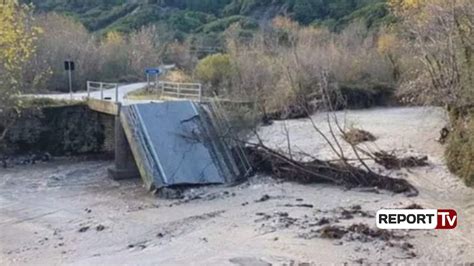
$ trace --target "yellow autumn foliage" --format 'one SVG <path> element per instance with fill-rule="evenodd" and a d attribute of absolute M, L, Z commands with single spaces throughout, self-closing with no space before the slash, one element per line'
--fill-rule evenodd
<path fill-rule="evenodd" d="M 124 38 L 123 37 L 120 33 L 115 31 L 110 31 L 112 32 L 108 32 L 105 38 L 105 44 L 108 45 L 114 46 L 115 45 L 119 45 L 123 43 L 124 42 Z"/>
<path fill-rule="evenodd" d="M 409 11 L 418 9 L 424 5 L 425 3 L 426 5 L 427 0 L 389 0 L 389 6 L 395 11 L 399 13 L 401 13 Z"/>
<path fill-rule="evenodd" d="M 397 42 L 398 44 L 397 36 L 394 34 L 386 33 L 379 36 L 377 42 L 377 51 L 381 54 L 386 54 L 392 52 L 397 46 Z"/>
<path fill-rule="evenodd" d="M 41 29 L 32 25 L 32 5 L 21 4 L 16 0 L 5 0 L 0 3 L 0 73 L 2 81 L 0 84 L 0 102 L 5 105 L 9 103 L 8 99 L 13 94 L 17 93 L 21 82 L 21 77 L 22 69 L 27 61 L 34 55 L 36 49 L 35 44 L 39 34 L 42 32 Z"/>

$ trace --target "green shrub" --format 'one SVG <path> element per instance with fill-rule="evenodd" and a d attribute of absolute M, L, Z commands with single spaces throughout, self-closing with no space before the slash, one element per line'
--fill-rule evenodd
<path fill-rule="evenodd" d="M 231 25 L 235 23 L 240 23 L 242 28 L 245 29 L 254 29 L 258 27 L 257 23 L 251 19 L 243 16 L 236 15 L 215 20 L 197 29 L 197 31 L 201 31 L 205 33 L 217 32 L 221 32 L 225 30 Z"/>
<path fill-rule="evenodd" d="M 448 166 L 451 171 L 462 178 L 467 186 L 474 186 L 474 107 L 468 108 L 456 108 L 450 111 L 450 116 L 453 128 L 449 138 L 447 148 L 445 154 Z"/>
<path fill-rule="evenodd" d="M 231 57 L 227 54 L 222 54 L 218 53 L 206 57 L 200 61 L 196 67 L 196 74 L 199 79 L 204 83 L 208 84 L 212 90 L 212 92 L 210 96 L 214 96 L 212 94 L 220 95 L 223 89 L 228 89 L 230 86 L 230 82 L 235 72 L 231 62 Z"/>

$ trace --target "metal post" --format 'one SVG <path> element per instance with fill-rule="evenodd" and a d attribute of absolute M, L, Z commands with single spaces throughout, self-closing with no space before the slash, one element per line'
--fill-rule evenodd
<path fill-rule="evenodd" d="M 203 101 L 202 100 L 202 85 L 200 84 L 198 85 L 199 93 L 199 102 Z"/>
<path fill-rule="evenodd" d="M 119 98 L 118 84 L 115 84 L 115 93 L 116 103 L 120 102 L 119 101 L 118 96 Z"/>
<path fill-rule="evenodd" d="M 72 70 L 70 69 L 68 70 L 69 84 L 70 100 L 73 100 L 72 87 Z"/>
<path fill-rule="evenodd" d="M 165 87 L 164 82 L 161 82 L 161 94 L 160 98 L 163 98 L 164 92 L 164 85 Z"/>
<path fill-rule="evenodd" d="M 148 72 L 146 76 L 147 76 L 147 89 L 149 89 L 150 85 L 150 78 Z"/>
<path fill-rule="evenodd" d="M 177 98 L 180 98 L 180 83 L 178 83 L 177 86 L 178 86 L 177 89 Z"/>
<path fill-rule="evenodd" d="M 98 83 L 100 84 L 100 90 L 101 100 L 105 99 L 104 98 L 103 91 L 103 83 L 102 82 Z"/>
<path fill-rule="evenodd" d="M 89 101 L 90 97 L 90 81 L 87 81 L 87 98 Z"/>

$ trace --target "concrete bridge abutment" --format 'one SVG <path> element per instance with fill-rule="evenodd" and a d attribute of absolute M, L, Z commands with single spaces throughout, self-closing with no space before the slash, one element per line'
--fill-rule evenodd
<path fill-rule="evenodd" d="M 120 119 L 120 105 L 118 113 L 114 118 L 115 120 L 115 144 L 114 155 L 115 159 L 114 166 L 108 169 L 109 177 L 115 180 L 119 180 L 136 178 L 140 178 L 140 174 L 136 164 L 127 139 Z"/>

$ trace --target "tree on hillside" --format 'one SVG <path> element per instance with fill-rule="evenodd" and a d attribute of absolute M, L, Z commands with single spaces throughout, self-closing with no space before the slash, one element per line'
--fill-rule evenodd
<path fill-rule="evenodd" d="M 468 104 L 474 101 L 473 79 L 474 73 L 474 15 L 474 2 L 470 0 L 392 0 L 390 4 L 395 14 L 402 18 L 407 33 L 406 40 L 413 43 L 415 48 L 419 55 L 418 57 L 425 66 L 425 70 L 431 81 L 431 90 L 426 92 L 439 103 L 454 106 Z"/>
<path fill-rule="evenodd" d="M 314 13 L 310 0 L 296 0 L 293 8 L 295 15 L 295 19 L 300 22 L 304 24 L 307 24 L 311 22 L 314 18 Z"/>
<path fill-rule="evenodd" d="M 143 71 L 146 67 L 150 67 L 157 66 L 161 64 L 161 58 L 164 52 L 165 48 L 165 43 L 161 40 L 156 27 L 154 26 L 148 26 L 150 27 L 145 27 L 129 35 L 129 48 L 128 56 L 129 58 L 130 74 L 139 77 L 143 77 Z"/>
<path fill-rule="evenodd" d="M 101 72 L 103 79 L 108 80 L 113 80 L 117 77 L 117 73 L 122 73 L 124 74 L 129 72 L 129 59 L 128 57 L 129 49 L 126 36 L 120 33 L 116 32 L 109 32 L 101 43 L 100 47 L 102 60 L 104 62 L 101 62 L 103 70 Z"/>
<path fill-rule="evenodd" d="M 450 123 L 445 156 L 448 168 L 463 179 L 467 185 L 474 185 L 474 15 L 474 1 L 467 0 L 391 0 L 391 5 L 394 12 L 402 19 L 406 36 L 405 40 L 411 44 L 423 66 L 418 77 L 426 77 L 427 82 L 417 82 L 421 79 L 417 78 L 413 82 L 429 85 L 419 95 L 427 99 L 427 103 L 444 104 L 450 115 Z M 420 91 L 420 86 L 413 86 L 411 91 L 416 93 Z"/>
<path fill-rule="evenodd" d="M 89 33 L 82 24 L 68 17 L 53 13 L 38 15 L 34 20 L 44 31 L 38 40 L 37 44 L 38 48 L 34 57 L 29 64 L 31 72 L 40 73 L 44 70 L 48 71 L 40 84 L 34 84 L 29 78 L 25 81 L 34 86 L 45 89 L 65 92 L 69 90 L 63 63 L 66 60 L 72 60 L 76 63 L 76 68 L 73 74 L 73 90 L 83 89 L 87 80 L 97 80 L 100 76 L 101 67 L 100 62 L 101 58 L 96 43 L 96 38 Z"/>

